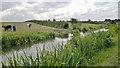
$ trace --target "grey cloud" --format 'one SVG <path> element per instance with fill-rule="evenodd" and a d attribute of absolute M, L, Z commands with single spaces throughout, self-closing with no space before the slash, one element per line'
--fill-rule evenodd
<path fill-rule="evenodd" d="M 61 16 L 65 14 L 62 13 L 60 14 L 56 14 L 53 16 Z"/>
<path fill-rule="evenodd" d="M 100 6 L 101 4 L 101 8 L 100 9 L 97 5 L 95 9 L 95 10 L 88 9 L 88 12 L 83 14 L 78 14 L 80 13 L 74 14 L 75 16 L 76 17 L 81 19 L 84 20 L 90 19 L 95 20 L 103 20 L 107 18 L 112 18 L 110 19 L 117 18 L 118 18 L 118 9 L 117 11 L 118 7 L 117 2 L 109 3 L 107 3 L 103 2 L 105 3 L 102 2 L 98 4 L 96 4 Z M 108 7 L 106 9 L 102 9 L 105 7 Z"/>
<path fill-rule="evenodd" d="M 101 2 L 97 2 L 95 3 L 94 4 L 95 8 L 88 9 L 88 12 L 83 14 L 75 12 L 74 13 L 72 16 L 64 16 L 64 14 L 51 14 L 49 13 L 47 17 L 50 19 L 57 18 L 59 20 L 67 20 L 73 17 L 74 17 L 81 20 L 85 20 L 89 19 L 96 20 L 102 20 L 106 18 L 115 18 L 119 15 L 117 14 L 118 12 L 117 7 L 118 9 L 117 3 Z M 6 15 L 3 16 L 2 20 L 5 21 L 24 21 L 30 19 L 37 19 L 34 16 L 34 14 L 28 12 L 32 12 L 38 14 L 39 17 L 39 14 L 47 12 L 53 11 L 59 8 L 62 8 L 68 6 L 68 4 L 71 2 L 46 2 L 42 3 L 34 2 L 26 2 L 32 5 L 33 4 L 34 4 L 33 6 L 29 6 L 25 7 L 25 10 L 21 10 L 19 11 L 16 9 L 15 9 L 11 11 L 10 10 L 10 14 Z M 9 3 L 10 2 L 2 4 L 3 8 L 3 10 L 5 10 L 11 8 L 12 8 L 21 4 L 22 3 L 17 2 L 13 2 Z M 87 0 L 84 2 L 83 3 L 83 4 L 87 3 Z M 50 9 L 55 9 L 53 10 L 48 10 Z M 73 8 L 72 10 L 74 10 Z"/>
<path fill-rule="evenodd" d="M 69 2 L 46 2 L 42 4 L 42 7 L 47 8 L 56 8 L 63 7 L 67 5 L 68 5 Z"/>
<path fill-rule="evenodd" d="M 27 2 L 25 3 L 34 4 L 38 2 L 36 2 Z"/>
<path fill-rule="evenodd" d="M 49 9 L 53 8 L 51 9 L 55 8 L 53 9 L 57 8 L 55 9 L 62 7 L 64 7 L 68 5 L 68 2 L 43 2 L 45 3 L 40 4 L 42 3 L 39 3 L 33 6 L 34 7 L 29 7 L 28 10 L 39 13 L 41 13 L 51 11 Z"/>
<path fill-rule="evenodd" d="M 34 19 L 34 16 L 28 12 L 24 11 L 19 11 L 15 10 L 10 13 L 12 14 L 5 15 L 2 17 L 2 21 L 24 21 L 30 19 Z M 16 13 L 16 14 L 15 15 L 15 13 Z"/>
<path fill-rule="evenodd" d="M 107 18 L 112 18 L 110 19 L 114 18 L 117 18 L 118 13 L 117 15 L 117 9 L 113 7 L 109 7 L 109 8 L 104 10 L 102 9 L 97 9 L 94 11 L 89 11 L 88 13 L 82 14 L 79 16 L 79 18 L 84 19 L 88 20 L 87 19 L 99 20 L 103 20 Z"/>
<path fill-rule="evenodd" d="M 55 9 L 66 6 L 68 4 L 65 2 L 66 3 L 62 2 L 58 3 L 57 1 L 57 3 L 53 2 L 49 3 L 51 2 L 40 3 L 32 2 L 26 2 L 30 4 L 36 4 L 32 6 L 25 7 L 25 10 L 19 10 L 15 9 L 10 11 L 10 13 L 11 14 L 5 15 L 2 17 L 2 21 L 24 21 L 30 19 L 35 19 L 33 14 L 29 13 L 30 12 L 37 13 L 38 14 L 50 11 L 49 9 L 52 8 L 57 8 Z M 15 7 L 17 3 L 13 2 L 15 3 L 12 3 L 8 4 L 10 3 L 5 3 L 4 8 L 3 6 L 4 10 L 5 10 L 9 8 L 13 8 L 15 4 Z M 8 7 L 6 7 L 10 5 L 10 4 L 13 6 Z M 53 17 L 51 14 L 50 17 L 51 19 L 51 15 L 52 17 L 53 18 L 54 18 L 54 14 Z M 14 14 L 15 13 L 17 14 Z"/>
<path fill-rule="evenodd" d="M 113 8 L 117 9 L 118 5 L 118 3 L 116 2 L 96 2 L 95 1 L 94 6 L 96 6 L 96 9 L 101 8 L 101 9 L 108 8 Z"/>
<path fill-rule="evenodd" d="M 118 18 L 120 18 L 120 0 L 118 3 Z"/>
<path fill-rule="evenodd" d="M 20 2 L 0 2 L 0 4 L 2 7 L 2 11 L 6 10 L 7 9 L 12 8 L 21 4 Z"/>
<path fill-rule="evenodd" d="M 104 6 L 110 4 L 110 2 L 95 2 L 94 5 L 97 6 Z"/>

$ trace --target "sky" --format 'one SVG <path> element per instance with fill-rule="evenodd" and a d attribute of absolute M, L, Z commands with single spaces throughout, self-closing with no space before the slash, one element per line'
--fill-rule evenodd
<path fill-rule="evenodd" d="M 50 19 L 51 20 L 55 18 L 57 20 L 70 20 L 70 18 L 77 18 L 79 20 L 89 20 L 87 19 L 96 20 L 102 20 L 110 18 L 110 19 L 114 19 L 118 18 L 118 4 L 119 0 L 2 0 L 2 2 L 0 2 L 0 7 L 1 5 L 0 12 L 0 21 L 5 22 L 20 22 L 30 20 L 46 20 Z"/>

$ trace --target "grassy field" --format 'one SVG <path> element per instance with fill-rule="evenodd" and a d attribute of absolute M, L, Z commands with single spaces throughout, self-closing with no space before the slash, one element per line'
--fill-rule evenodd
<path fill-rule="evenodd" d="M 34 35 L 34 33 L 49 32 L 55 33 L 56 36 L 64 37 L 64 35 L 65 35 L 72 32 L 73 34 L 77 29 L 82 30 L 84 28 L 85 28 L 89 31 L 92 31 L 102 27 L 104 27 L 104 25 L 102 24 L 83 24 L 85 23 L 79 24 L 80 23 L 74 24 L 70 24 L 69 22 L 69 29 L 61 29 L 48 26 L 41 25 L 34 23 L 30 22 L 4 22 L 0 25 L 12 25 L 16 26 L 16 30 L 17 28 L 16 32 L 12 31 L 6 31 L 6 33 L 2 27 L 2 36 L 14 34 L 16 35 L 17 33 L 17 35 L 33 33 Z M 32 26 L 31 28 L 27 27 L 27 25 L 28 23 L 33 25 Z M 50 24 L 55 24 L 53 23 L 52 23 Z"/>
<path fill-rule="evenodd" d="M 62 21 L 46 21 L 34 20 L 30 20 L 32 21 L 28 21 L 31 22 L 36 23 L 42 25 L 51 27 L 58 28 L 62 28 L 60 29 L 67 28 L 69 27 L 66 27 L 66 23 L 67 24 L 70 22 Z"/>
<path fill-rule="evenodd" d="M 16 26 L 16 30 L 17 28 L 16 32 L 10 31 L 5 32 L 3 28 L 2 31 L 2 35 L 8 34 L 13 33 L 11 34 L 17 33 L 18 34 L 31 33 L 44 32 L 52 32 L 65 31 L 65 29 L 60 29 L 46 26 L 39 25 L 34 23 L 28 22 L 3 22 L 2 25 L 8 25 L 8 24 Z M 31 28 L 27 27 L 27 24 L 32 24 Z"/>

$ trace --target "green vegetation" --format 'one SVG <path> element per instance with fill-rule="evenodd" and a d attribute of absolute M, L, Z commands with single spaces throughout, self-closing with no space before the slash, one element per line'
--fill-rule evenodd
<path fill-rule="evenodd" d="M 62 29 L 52 28 L 53 27 L 42 26 L 34 23 L 26 22 L 4 22 L 0 25 L 12 25 L 16 26 L 16 30 L 17 29 L 14 33 L 14 31 L 4 31 L 3 27 L 2 30 L 2 34 L 1 32 L 2 36 L 3 37 L 0 36 L 2 41 L 2 45 L 1 48 L 3 49 L 10 48 L 12 45 L 12 47 L 17 46 L 17 47 L 25 44 L 39 42 L 45 41 L 49 39 L 53 39 L 55 36 L 56 35 L 57 37 L 58 33 L 58 32 L 62 32 L 61 33 L 67 30 Z M 29 28 L 26 24 L 28 24 L 29 23 L 33 25 Z"/>
<path fill-rule="evenodd" d="M 37 23 L 27 22 L 3 22 L 2 25 L 12 25 L 16 26 L 16 32 L 12 31 L 7 31 L 5 32 L 3 28 L 2 31 L 2 35 L 6 35 L 7 33 L 7 35 L 12 34 L 22 34 L 35 33 L 48 32 L 56 32 L 54 33 L 62 32 L 63 30 L 63 32 L 67 30 L 63 29 L 60 29 L 52 27 L 45 26 L 36 24 Z M 28 25 L 26 24 L 32 24 L 32 26 L 30 28 L 26 26 Z"/>
<path fill-rule="evenodd" d="M 92 59 L 93 59 L 93 62 L 96 63 L 92 65 L 97 66 L 118 66 L 118 46 L 112 46 L 112 47 L 97 53 L 97 54 L 94 55 Z"/>
<path fill-rule="evenodd" d="M 73 23 L 78 23 L 77 19 L 73 18 L 71 18 L 70 22 Z"/>
<path fill-rule="evenodd" d="M 84 37 L 85 38 L 80 38 L 79 33 L 79 31 L 78 30 L 74 30 L 75 32 L 75 36 L 71 39 L 73 40 L 68 41 L 68 45 L 67 43 L 66 46 L 62 47 L 55 48 L 53 52 L 45 51 L 45 47 L 43 47 L 42 53 L 39 53 L 37 49 L 37 57 L 35 59 L 31 56 L 28 56 L 25 54 L 26 55 L 24 59 L 21 55 L 21 57 L 18 57 L 18 55 L 14 55 L 14 58 L 8 57 L 8 65 L 11 66 L 83 66 L 96 65 L 100 65 L 98 60 L 100 60 L 107 57 L 104 57 L 105 54 L 101 54 L 100 52 L 105 52 L 103 51 L 111 52 L 112 47 L 116 47 L 118 42 L 117 40 L 118 36 L 118 34 L 117 36 L 119 30 L 118 25 L 114 24 L 107 24 L 109 25 L 104 25 L 109 29 L 108 32 L 102 32 L 94 33 Z M 112 64 L 113 62 L 117 62 L 117 60 L 114 61 L 112 62 L 108 65 L 112 65 Z M 106 61 L 109 61 L 113 59 L 113 60 L 115 59 L 111 58 Z M 84 26 L 85 28 L 89 28 L 89 26 Z M 2 63 L 3 66 L 7 64 Z M 97 56 L 96 55 L 98 56 L 99 55 L 101 56 L 99 57 L 95 57 Z M 118 65 L 116 64 L 118 63 L 114 64 L 113 65 Z M 103 61 L 104 63 L 106 62 L 104 61 Z M 73 25 L 75 25 L 74 23 Z M 98 55 L 97 55 L 97 53 L 98 53 Z M 110 51 L 109 50 L 110 48 Z M 101 62 L 102 64 L 102 61 Z"/>
<path fill-rule="evenodd" d="M 47 40 L 47 39 L 51 39 L 55 38 L 55 35 L 52 33 L 42 33 L 38 34 L 31 34 L 17 35 L 13 35 L 3 36 L 2 39 L 2 46 L 3 50 L 5 48 L 7 48 L 11 46 L 18 46 L 19 45 L 20 46 L 27 43 L 31 43 L 41 41 L 41 42 Z"/>
<path fill-rule="evenodd" d="M 51 21 L 47 21 L 35 20 L 31 20 L 26 22 L 31 22 L 36 23 L 41 25 L 48 26 L 56 28 L 60 28 L 64 29 L 65 28 L 66 30 L 68 28 L 69 24 L 66 29 L 66 26 L 67 23 L 68 25 L 68 22 L 62 21 L 54 21 L 56 20 Z"/>
<path fill-rule="evenodd" d="M 84 31 L 84 29 L 88 31 L 86 32 L 91 32 L 98 29 L 104 28 L 108 29 L 108 25 L 106 24 L 95 24 L 83 23 L 79 23 L 75 24 L 71 24 L 73 25 L 73 30 L 77 30 L 85 32 Z"/>

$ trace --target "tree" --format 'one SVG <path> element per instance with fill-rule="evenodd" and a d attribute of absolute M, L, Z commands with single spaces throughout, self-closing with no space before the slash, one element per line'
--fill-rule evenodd
<path fill-rule="evenodd" d="M 47 20 L 50 21 L 50 19 Z"/>
<path fill-rule="evenodd" d="M 83 28 L 82 31 L 84 33 L 88 31 L 86 28 Z"/>
<path fill-rule="evenodd" d="M 117 22 L 120 22 L 120 19 L 116 19 L 113 21 Z"/>
<path fill-rule="evenodd" d="M 53 21 L 56 21 L 54 18 Z"/>
<path fill-rule="evenodd" d="M 88 22 L 91 22 L 91 19 L 88 19 Z"/>
<path fill-rule="evenodd" d="M 116 24 L 115 21 L 112 20 L 110 23 L 112 24 Z"/>
<path fill-rule="evenodd" d="M 65 29 L 69 28 L 69 24 L 67 22 L 64 26 Z"/>
<path fill-rule="evenodd" d="M 78 22 L 77 19 L 73 18 L 71 18 L 70 22 L 73 23 L 77 23 Z"/>
<path fill-rule="evenodd" d="M 106 19 L 103 21 L 111 21 L 111 19 Z"/>

